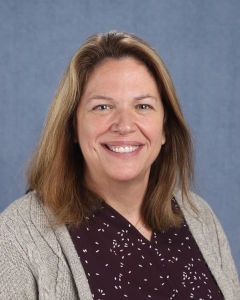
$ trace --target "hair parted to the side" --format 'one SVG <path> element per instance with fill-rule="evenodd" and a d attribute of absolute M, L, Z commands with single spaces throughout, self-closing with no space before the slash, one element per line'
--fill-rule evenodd
<path fill-rule="evenodd" d="M 118 59 L 131 56 L 145 64 L 156 80 L 165 111 L 165 122 L 164 126 L 166 137 L 166 141 L 151 168 L 149 182 L 142 206 L 142 215 L 145 221 L 151 228 L 164 230 L 171 226 L 180 226 L 182 215 L 173 209 L 171 202 L 174 189 L 177 185 L 181 189 L 184 196 L 189 199 L 188 194 L 189 186 L 193 179 L 193 151 L 191 138 L 188 127 L 184 119 L 174 86 L 165 64 L 154 49 L 142 39 L 130 34 L 111 31 L 105 34 L 96 34 L 87 39 L 74 55 L 64 74 L 49 111 L 41 138 L 35 153 L 29 163 L 27 175 L 28 183 L 28 190 L 35 190 L 44 204 L 52 209 L 57 216 L 58 224 L 78 224 L 97 209 L 100 205 L 99 196 L 89 189 L 84 180 L 84 159 L 79 145 L 74 143 L 74 127 L 76 110 L 91 72 L 98 64 L 109 58 Z"/>

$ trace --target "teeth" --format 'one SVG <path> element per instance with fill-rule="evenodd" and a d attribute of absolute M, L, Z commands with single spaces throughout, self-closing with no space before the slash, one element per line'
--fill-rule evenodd
<path fill-rule="evenodd" d="M 137 149 L 138 149 L 139 146 L 132 146 L 120 147 L 108 146 L 109 149 L 114 152 L 123 153 L 127 153 L 135 151 Z"/>

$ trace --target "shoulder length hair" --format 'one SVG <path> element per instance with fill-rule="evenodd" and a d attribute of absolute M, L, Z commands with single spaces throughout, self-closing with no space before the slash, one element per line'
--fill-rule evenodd
<path fill-rule="evenodd" d="M 126 57 L 131 57 L 137 59 L 145 65 L 155 78 L 164 107 L 165 119 L 164 128 L 166 136 L 166 142 L 163 146 L 157 158 L 152 165 L 148 185 L 142 206 L 142 216 L 147 225 L 155 229 L 164 230 L 170 226 L 179 226 L 182 219 L 181 211 L 173 208 L 171 204 L 174 189 L 177 185 L 182 191 L 183 195 L 189 199 L 188 194 L 189 186 L 193 178 L 193 154 L 191 138 L 188 127 L 184 119 L 174 86 L 166 66 L 155 50 L 143 40 L 131 34 L 111 31 L 105 34 L 96 34 L 87 39 L 77 51 L 70 62 L 64 74 L 50 108 L 39 144 L 29 163 L 27 172 L 28 190 L 35 190 L 44 204 L 52 209 L 57 217 L 58 224 L 67 224 L 76 225 L 99 208 L 101 197 L 93 192 L 84 181 L 84 159 L 79 145 L 74 143 L 76 110 L 91 72 L 98 64 L 109 58 L 120 59 Z"/>

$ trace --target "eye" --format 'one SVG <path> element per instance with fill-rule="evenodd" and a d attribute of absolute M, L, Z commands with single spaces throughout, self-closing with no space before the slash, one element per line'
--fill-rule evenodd
<path fill-rule="evenodd" d="M 112 107 L 109 105 L 101 104 L 103 105 L 98 105 L 93 108 L 93 110 L 97 111 L 106 110 L 110 109 Z"/>
<path fill-rule="evenodd" d="M 137 108 L 141 110 L 147 110 L 152 109 L 154 108 L 150 105 L 146 104 L 140 104 L 136 106 L 138 107 Z"/>

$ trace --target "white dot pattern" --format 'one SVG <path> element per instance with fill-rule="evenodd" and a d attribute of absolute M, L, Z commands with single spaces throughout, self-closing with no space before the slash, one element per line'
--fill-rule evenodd
<path fill-rule="evenodd" d="M 94 300 L 121 300 L 126 298 L 142 300 L 149 299 L 153 300 L 166 299 L 170 300 L 181 299 L 207 299 L 222 300 L 223 297 L 194 240 L 185 221 L 183 221 L 182 227 L 178 229 L 172 228 L 165 232 L 153 231 L 151 242 L 144 238 L 138 230 L 133 226 L 122 216 L 110 206 L 104 205 L 102 209 L 93 216 L 89 218 L 87 222 L 76 228 L 69 229 L 69 231 L 85 271 L 91 290 Z M 176 200 L 172 200 L 173 205 L 177 205 Z"/>

